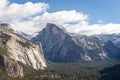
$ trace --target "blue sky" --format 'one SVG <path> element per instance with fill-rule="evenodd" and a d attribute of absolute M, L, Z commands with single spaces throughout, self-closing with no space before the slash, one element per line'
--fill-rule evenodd
<path fill-rule="evenodd" d="M 79 12 L 85 13 L 85 14 L 89 15 L 89 19 L 90 17 L 89 21 L 91 24 L 94 23 L 98 23 L 99 20 L 102 20 L 102 23 L 106 23 L 104 24 L 111 23 L 120 23 L 120 0 L 8 0 L 12 3 L 18 3 L 22 4 L 28 2 L 28 1 L 36 3 L 34 2 L 44 2 L 48 4 L 49 4 L 50 8 L 46 11 L 50 12 L 54 12 L 64 10 L 75 10 Z"/>

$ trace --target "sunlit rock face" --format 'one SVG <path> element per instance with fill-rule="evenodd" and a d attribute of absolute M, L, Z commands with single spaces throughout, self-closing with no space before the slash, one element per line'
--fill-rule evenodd
<path fill-rule="evenodd" d="M 13 59 L 8 56 L 4 55 L 0 55 L 0 67 L 1 69 L 5 69 L 8 75 L 8 76 L 15 77 L 22 77 L 24 76 L 23 72 L 24 73 L 22 66 L 17 63 L 19 62 L 17 62 Z"/>
<path fill-rule="evenodd" d="M 17 34 L 16 33 L 9 25 L 5 23 L 1 23 L 0 26 L 0 46 L 1 48 L 6 50 L 8 52 L 4 53 L 0 53 L 3 55 L 7 55 L 8 58 L 13 60 L 13 62 L 9 65 L 13 64 L 18 65 L 15 67 L 21 68 L 19 69 L 21 70 L 23 68 L 19 66 L 22 66 L 18 64 L 18 61 L 22 63 L 30 66 L 37 70 L 42 69 L 44 69 L 46 66 L 46 62 L 43 54 L 42 47 L 40 43 L 33 43 L 25 39 Z M 18 76 L 22 76 L 23 72 L 22 74 L 23 71 L 20 71 L 20 72 L 22 73 Z M 18 72 L 19 70 L 15 70 Z M 13 67 L 15 65 L 11 66 Z M 5 59 L 6 61 L 6 58 Z M 14 75 L 14 72 L 13 73 Z"/>

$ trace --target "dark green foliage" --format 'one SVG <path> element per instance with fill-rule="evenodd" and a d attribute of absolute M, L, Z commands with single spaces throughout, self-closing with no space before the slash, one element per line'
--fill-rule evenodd
<path fill-rule="evenodd" d="M 7 75 L 3 70 L 0 70 L 0 80 L 14 80 L 14 79 L 8 76 Z"/>
<path fill-rule="evenodd" d="M 102 79 L 107 80 L 120 80 L 120 64 L 114 66 L 107 68 L 106 68 L 100 72 L 102 75 Z"/>
<path fill-rule="evenodd" d="M 47 66 L 46 70 L 43 70 L 37 71 L 32 68 L 21 63 L 18 64 L 21 64 L 23 66 L 25 74 L 26 74 L 24 78 L 13 78 L 9 77 L 3 72 L 0 73 L 0 78 L 1 78 L 0 80 L 103 80 L 99 78 L 102 76 L 99 72 L 99 71 L 103 70 L 103 69 L 114 65 L 120 63 L 116 61 L 107 61 L 105 62 L 87 62 L 71 63 L 56 63 L 48 62 L 48 68 Z"/>
<path fill-rule="evenodd" d="M 99 80 L 101 75 L 100 76 L 99 71 L 109 66 L 112 66 L 120 62 L 114 61 L 109 61 L 107 62 L 88 62 L 72 63 L 54 63 L 48 62 L 49 64 L 48 63 L 48 68 L 46 68 L 46 70 L 41 71 L 41 70 L 35 73 L 33 74 L 35 75 L 30 76 L 32 75 L 28 75 L 22 80 L 26 79 L 24 80 L 30 80 L 34 79 L 35 80 L 40 80 L 38 79 L 43 80 Z"/>

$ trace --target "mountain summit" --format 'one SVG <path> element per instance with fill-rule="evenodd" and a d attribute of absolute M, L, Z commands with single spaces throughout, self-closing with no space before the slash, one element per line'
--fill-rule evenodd
<path fill-rule="evenodd" d="M 76 61 L 81 58 L 80 57 L 79 51 L 80 53 L 81 51 L 80 47 L 75 44 L 71 37 L 72 36 L 70 36 L 66 33 L 60 28 L 56 25 L 54 24 L 48 23 L 44 29 L 35 37 L 32 39 L 32 40 L 36 42 L 40 42 L 42 43 L 44 54 L 45 52 L 45 57 L 49 60 L 53 61 L 57 62 L 55 61 L 62 62 L 71 62 Z M 74 56 L 73 54 L 74 51 Z"/>

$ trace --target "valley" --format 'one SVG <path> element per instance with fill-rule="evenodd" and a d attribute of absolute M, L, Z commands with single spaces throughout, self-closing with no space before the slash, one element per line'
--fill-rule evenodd
<path fill-rule="evenodd" d="M 24 78 L 13 78 L 5 75 L 5 72 L 4 74 L 0 72 L 1 76 L 0 74 L 1 79 L 0 80 L 4 80 L 2 79 L 7 80 L 102 80 L 102 76 L 105 75 L 100 72 L 106 68 L 111 67 L 112 67 L 117 64 L 120 64 L 120 62 L 118 61 L 114 61 L 98 62 L 88 62 L 72 63 L 54 63 L 49 61 L 47 62 L 48 66 L 45 70 L 41 70 L 37 71 L 30 67 L 28 67 L 24 65 L 23 64 L 24 68 L 24 71 L 26 71 L 26 74 Z M 115 79 L 118 80 L 120 79 Z M 105 80 L 107 80 L 106 78 Z"/>

